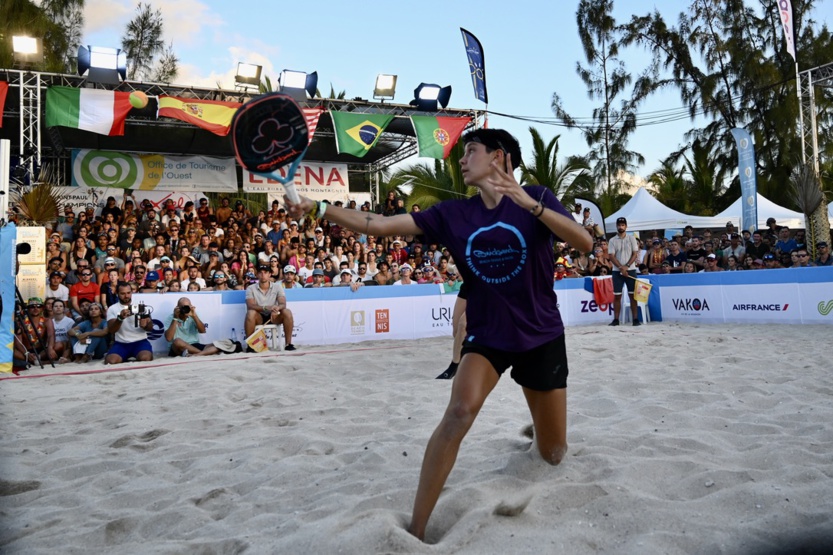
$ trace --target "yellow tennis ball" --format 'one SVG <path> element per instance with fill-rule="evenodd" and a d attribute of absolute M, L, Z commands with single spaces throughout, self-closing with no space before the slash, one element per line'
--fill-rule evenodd
<path fill-rule="evenodd" d="M 139 91 L 135 91 L 130 94 L 129 99 L 130 104 L 135 108 L 140 109 L 145 107 L 148 103 L 148 96 L 143 92 Z"/>

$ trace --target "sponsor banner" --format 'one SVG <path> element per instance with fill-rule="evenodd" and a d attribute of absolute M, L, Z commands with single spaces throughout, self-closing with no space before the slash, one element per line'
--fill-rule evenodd
<path fill-rule="evenodd" d="M 349 185 L 347 165 L 325 163 L 303 162 L 298 167 L 293 181 L 299 194 L 315 200 L 320 200 L 337 198 L 343 200 L 349 193 Z M 254 174 L 243 168 L 242 173 L 242 179 L 243 191 L 251 193 L 274 192 L 279 191 L 282 197 L 283 186 L 276 180 Z M 283 167 L 278 170 L 281 177 L 285 178 L 288 167 Z"/>
<path fill-rule="evenodd" d="M 723 300 L 725 307 L 725 322 L 779 323 L 794 323 L 798 324 L 802 322 L 802 314 L 798 283 L 783 283 L 773 287 L 768 284 L 751 284 L 744 287 L 723 287 Z"/>
<path fill-rule="evenodd" d="M 801 300 L 800 304 L 801 310 L 802 322 L 809 324 L 833 324 L 833 288 L 829 282 L 827 283 L 810 283 L 802 284 L 799 289 Z"/>
<path fill-rule="evenodd" d="M 62 207 L 70 206 L 76 214 L 80 211 L 91 207 L 95 209 L 95 214 L 100 215 L 101 210 L 106 204 L 107 198 L 111 196 L 115 198 L 118 206 L 121 206 L 125 191 L 120 189 L 83 187 L 56 187 L 62 199 Z M 137 191 L 133 191 L 130 196 L 137 206 L 146 200 L 150 201 L 158 212 L 169 199 L 173 200 L 177 210 L 182 210 L 186 202 L 190 201 L 198 204 L 199 200 L 205 196 L 202 192 Z"/>
<path fill-rule="evenodd" d="M 662 320 L 675 321 L 725 322 L 723 288 L 719 285 L 708 285 L 676 287 L 665 285 L 661 289 L 660 299 Z"/>
<path fill-rule="evenodd" d="M 78 149 L 72 151 L 72 186 L 125 189 L 149 191 L 190 191 L 213 192 L 237 192 L 236 164 L 234 158 L 213 158 L 201 156 L 175 156 L 159 154 L 142 154 L 95 150 Z"/>
<path fill-rule="evenodd" d="M 599 305 L 594 299 L 593 294 L 586 291 L 582 288 L 561 289 L 556 285 L 560 313 L 565 326 L 573 326 L 609 323 L 613 318 L 613 303 Z M 579 283 L 584 280 L 574 280 Z"/>
<path fill-rule="evenodd" d="M 39 265 L 21 265 L 16 278 L 16 284 L 25 302 L 32 297 L 37 297 L 44 298 L 46 291 L 46 266 L 42 261 Z"/>
<path fill-rule="evenodd" d="M 24 227 L 17 227 L 17 236 L 16 240 L 17 244 L 26 243 L 30 244 L 31 250 L 29 254 L 18 256 L 18 262 L 21 266 L 30 265 L 39 265 L 45 268 L 46 258 L 46 229 L 43 227 Z"/>

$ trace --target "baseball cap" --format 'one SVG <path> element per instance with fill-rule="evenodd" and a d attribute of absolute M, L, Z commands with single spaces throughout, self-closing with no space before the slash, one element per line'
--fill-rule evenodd
<path fill-rule="evenodd" d="M 319 227 L 316 227 L 314 231 L 317 232 L 323 232 L 323 228 Z"/>
<path fill-rule="evenodd" d="M 59 271 L 54 271 L 50 273 L 50 277 L 53 277 L 58 276 L 63 278 L 64 277 L 64 273 Z"/>
<path fill-rule="evenodd" d="M 717 258 L 715 254 L 712 253 L 712 254 L 707 255 L 706 259 L 715 259 Z"/>
<path fill-rule="evenodd" d="M 323 270 L 319 268 L 317 268 L 313 270 L 312 275 L 315 276 L 323 276 L 324 274 Z"/>
<path fill-rule="evenodd" d="M 290 224 L 290 226 L 298 226 L 298 223 L 295 221 L 291 221 Z"/>
<path fill-rule="evenodd" d="M 350 269 L 346 268 L 340 272 L 340 275 L 348 274 L 352 275 L 352 273 Z"/>
<path fill-rule="evenodd" d="M 31 305 L 38 304 L 42 305 L 43 303 L 43 299 L 39 297 L 30 297 L 27 302 L 27 305 Z"/>
<path fill-rule="evenodd" d="M 163 262 L 172 262 L 172 261 L 169 257 L 165 256 L 164 255 L 161 259 L 160 257 L 160 263 Z"/>
<path fill-rule="evenodd" d="M 763 255 L 763 260 L 774 260 L 775 258 L 775 256 L 771 253 L 767 253 Z"/>
<path fill-rule="evenodd" d="M 271 271 L 270 267 L 268 265 L 264 265 L 262 264 L 258 266 L 258 271 Z"/>
<path fill-rule="evenodd" d="M 400 266 L 400 271 L 406 270 L 411 271 L 414 269 L 408 264 L 406 263 Z"/>
<path fill-rule="evenodd" d="M 210 256 L 219 256 L 219 253 L 216 251 L 211 251 L 207 254 Z"/>
<path fill-rule="evenodd" d="M 621 223 L 627 224 L 627 221 L 625 217 L 619 217 L 616 222 L 617 225 Z"/>
<path fill-rule="evenodd" d="M 284 274 L 289 273 L 297 273 L 297 272 L 296 268 L 292 265 L 286 265 L 283 269 Z"/>
<path fill-rule="evenodd" d="M 816 245 L 817 248 L 828 247 L 828 243 L 824 241 L 818 241 Z"/>
<path fill-rule="evenodd" d="M 104 262 L 105 266 L 107 264 L 115 264 L 116 262 L 114 258 L 112 257 L 107 257 L 108 258 L 105 258 Z"/>
<path fill-rule="evenodd" d="M 159 276 L 158 272 L 154 271 L 151 271 L 147 273 L 146 277 L 146 281 L 157 281 L 159 280 Z"/>

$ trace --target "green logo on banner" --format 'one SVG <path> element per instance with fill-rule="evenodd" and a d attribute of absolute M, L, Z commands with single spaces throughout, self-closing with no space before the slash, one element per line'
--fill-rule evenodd
<path fill-rule="evenodd" d="M 135 157 L 117 152 L 91 150 L 78 155 L 75 161 L 75 171 L 81 182 L 88 187 L 103 187 L 127 189 L 139 188 L 143 179 L 143 172 L 139 165 L 139 160 Z"/>
<path fill-rule="evenodd" d="M 833 312 L 833 300 L 831 300 L 826 303 L 822 302 L 818 303 L 818 310 L 821 315 L 826 316 Z"/>

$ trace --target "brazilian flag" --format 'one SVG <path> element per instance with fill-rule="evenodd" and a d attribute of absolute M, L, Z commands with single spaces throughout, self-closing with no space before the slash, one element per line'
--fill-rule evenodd
<path fill-rule="evenodd" d="M 334 126 L 338 153 L 346 153 L 358 157 L 363 157 L 376 143 L 384 130 L 393 118 L 393 115 L 373 114 L 331 111 L 330 113 Z"/>

